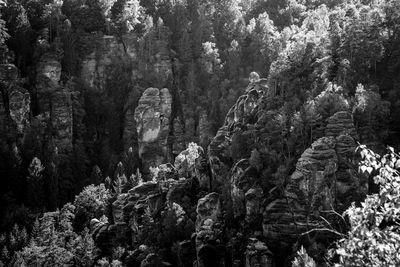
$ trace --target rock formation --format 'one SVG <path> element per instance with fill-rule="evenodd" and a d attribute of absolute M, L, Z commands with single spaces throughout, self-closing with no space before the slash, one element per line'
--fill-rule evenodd
<path fill-rule="evenodd" d="M 282 141 L 282 136 L 288 134 L 287 129 L 281 121 L 282 115 L 279 104 L 280 100 L 260 81 L 254 81 L 227 114 L 224 125 L 220 129 L 210 144 L 208 150 L 208 158 L 212 174 L 211 189 L 217 192 L 225 192 L 229 186 L 231 206 L 222 206 L 221 210 L 233 208 L 233 215 L 238 221 L 245 220 L 237 226 L 250 238 L 258 238 L 260 242 L 265 242 L 265 262 L 273 258 L 269 249 L 279 257 L 290 252 L 294 243 L 299 240 L 302 234 L 312 229 L 326 227 L 326 221 L 336 221 L 331 210 L 342 211 L 351 203 L 366 193 L 366 180 L 354 172 L 355 149 L 357 137 L 351 112 L 341 111 L 328 118 L 325 128 L 325 136 L 316 140 L 300 156 L 294 170 L 285 181 L 284 175 L 279 178 L 279 167 L 272 176 L 270 168 L 275 159 L 268 154 L 273 150 L 279 151 Z M 283 186 L 283 191 L 280 195 L 276 189 Z M 255 259 L 247 257 L 246 262 L 251 262 Z M 263 158 L 272 163 L 268 164 L 261 161 Z M 324 233 L 325 237 L 329 237 L 329 233 Z M 262 229 L 262 236 L 258 233 Z"/>
<path fill-rule="evenodd" d="M 56 143 L 55 144 L 59 151 L 72 151 L 72 129 L 73 125 L 71 92 L 68 88 L 60 84 L 61 70 L 61 65 L 54 53 L 45 53 L 42 57 L 37 69 L 38 75 L 38 82 L 37 86 L 38 92 L 39 105 L 41 113 L 49 113 L 51 125 L 54 130 L 52 135 Z"/>
<path fill-rule="evenodd" d="M 0 118 L 1 128 L 5 129 L 6 128 L 11 126 L 8 123 L 8 117 L 12 120 L 16 126 L 17 133 L 23 135 L 26 127 L 29 125 L 30 110 L 30 106 L 31 102 L 30 95 L 28 91 L 20 86 L 20 80 L 18 77 L 18 70 L 16 66 L 8 63 L 3 63 L 5 64 L 0 64 L 0 81 L 1 85 Z M 8 109 L 6 104 L 8 101 Z"/>
<path fill-rule="evenodd" d="M 213 192 L 200 199 L 199 200 L 197 205 L 196 234 L 197 266 L 202 267 L 210 266 L 211 262 L 215 266 L 225 266 L 224 261 L 224 246 L 221 239 L 222 238 L 221 209 L 220 199 L 218 193 Z"/>
<path fill-rule="evenodd" d="M 138 92 L 134 89 L 133 89 L 130 94 L 127 102 L 125 105 L 124 109 L 125 113 L 124 124 L 124 130 L 123 135 L 124 147 L 125 151 L 129 149 L 129 148 L 133 148 L 136 152 L 138 150 L 137 127 L 135 117 L 135 110 L 137 106 L 137 103 L 140 97 Z"/>
<path fill-rule="evenodd" d="M 216 135 L 211 142 L 208 148 L 208 157 L 210 164 L 213 179 L 212 183 L 214 190 L 216 189 L 228 179 L 229 171 L 232 165 L 232 157 L 241 158 L 245 157 L 246 152 L 249 148 L 248 144 L 245 144 L 245 150 L 240 148 L 235 151 L 240 153 L 233 153 L 231 148 L 233 139 L 236 136 L 245 134 L 251 134 L 251 130 L 248 126 L 255 123 L 255 115 L 266 89 L 262 84 L 255 83 L 250 85 L 248 89 L 246 89 L 247 93 L 239 98 L 234 106 L 229 111 L 227 115 L 223 126 L 218 131 Z"/>
<path fill-rule="evenodd" d="M 94 35 L 90 37 L 94 46 L 93 51 L 83 59 L 81 73 L 80 75 L 84 80 L 87 86 L 94 88 L 100 92 L 104 91 L 106 82 L 108 75 L 107 68 L 112 64 L 113 60 L 120 58 L 128 58 L 129 61 L 133 62 L 137 62 L 137 55 L 135 42 L 136 36 L 133 34 L 128 34 L 123 37 L 124 43 L 119 42 L 115 36 L 106 35 L 102 36 Z M 132 75 L 133 80 L 138 75 L 135 71 Z"/>
<path fill-rule="evenodd" d="M 149 167 L 155 167 L 170 160 L 170 152 L 168 148 L 168 138 L 170 130 L 171 104 L 172 99 L 168 89 L 165 88 L 160 90 L 156 88 L 148 88 L 143 94 L 135 111 L 135 119 L 137 127 L 139 150 L 139 156 L 143 165 L 143 172 L 146 176 L 149 172 Z"/>
<path fill-rule="evenodd" d="M 25 128 L 29 125 L 30 113 L 30 96 L 29 92 L 25 89 L 20 87 L 15 87 L 9 94 L 9 106 L 11 119 L 16 123 L 17 127 L 17 132 L 20 134 L 24 133 Z"/>
<path fill-rule="evenodd" d="M 258 266 L 263 267 L 272 267 L 274 266 L 272 256 L 272 254 L 268 248 L 264 243 L 260 241 L 255 238 L 250 238 L 246 250 L 246 261 L 245 266 L 248 267 Z"/>

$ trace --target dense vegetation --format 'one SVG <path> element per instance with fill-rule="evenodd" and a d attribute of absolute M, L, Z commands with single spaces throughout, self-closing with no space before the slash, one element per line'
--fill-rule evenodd
<path fill-rule="evenodd" d="M 40 95 L 38 68 L 43 57 L 49 53 L 62 63 L 61 86 L 71 89 L 73 112 L 72 149 L 59 155 L 51 137 L 55 130 L 50 127 L 44 129 L 38 119 L 23 136 L 10 128 L 7 121 L 0 121 L 0 233 L 0 265 L 23 266 L 89 266 L 96 263 L 101 266 L 141 266 L 131 262 L 141 257 L 121 247 L 97 247 L 92 238 L 91 220 L 96 219 L 101 225 L 111 221 L 111 203 L 136 185 L 143 183 L 137 151 L 137 140 L 124 139 L 124 119 L 130 104 L 135 108 L 143 91 L 149 87 L 168 87 L 173 99 L 172 115 L 185 125 L 185 143 L 196 141 L 205 150 L 224 120 L 225 116 L 249 83 L 249 74 L 253 72 L 277 97 L 273 105 L 280 108 L 282 129 L 268 129 L 274 148 L 267 157 L 261 158 L 257 150 L 249 151 L 244 137 L 238 136 L 231 155 L 251 154 L 252 165 L 269 164 L 264 176 L 282 180 L 282 187 L 302 152 L 318 138 L 326 120 L 338 111 L 351 110 L 360 142 L 369 146 L 375 153 L 362 146 L 362 171 L 370 173 L 369 195 L 360 209 L 352 205 L 347 212 L 350 232 L 334 230 L 339 237 L 337 255 L 324 264 L 384 266 L 398 261 L 399 228 L 398 156 L 393 150 L 380 159 L 377 153 L 384 153 L 385 144 L 400 149 L 400 2 L 396 0 L 176 0 L 0 0 L 0 64 L 15 64 L 19 74 L 18 85 L 29 93 L 31 100 L 30 117 L 42 116 L 46 96 Z M 192 238 L 194 222 L 175 225 L 182 211 L 172 204 L 158 219 L 162 226 L 153 221 L 150 211 L 146 210 L 145 235 L 137 238 L 148 244 L 159 244 L 164 259 L 185 266 L 177 255 L 181 248 L 176 241 Z M 125 45 L 127 34 L 134 35 L 138 58 L 136 65 L 123 58 L 113 58 L 104 80 L 89 86 L 84 81 L 81 70 L 83 62 L 96 48 L 99 36 L 113 36 Z M 153 177 L 194 177 L 199 174 L 196 149 L 192 144 L 185 172 L 167 164 L 151 170 Z M 172 63 L 167 76 L 148 67 L 158 60 L 152 52 L 164 46 Z M 9 110 L 10 102 L 6 94 L 9 86 L 2 73 L 0 107 Z M 295 260 L 299 267 L 305 258 L 312 262 L 303 248 Z M 185 209 L 195 213 L 195 202 L 188 200 Z M 136 250 L 156 252 L 146 246 Z M 193 194 L 202 195 L 194 184 Z M 377 245 L 368 246 L 366 239 Z"/>

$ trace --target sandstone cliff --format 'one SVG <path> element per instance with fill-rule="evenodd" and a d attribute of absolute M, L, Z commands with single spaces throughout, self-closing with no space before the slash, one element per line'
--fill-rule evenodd
<path fill-rule="evenodd" d="M 168 89 L 165 88 L 160 90 L 156 88 L 148 88 L 143 94 L 135 111 L 135 119 L 137 127 L 139 150 L 139 156 L 142 161 L 143 167 L 143 172 L 145 175 L 149 173 L 149 168 L 154 167 L 171 160 L 167 142 L 170 130 L 170 123 L 172 99 Z"/>
<path fill-rule="evenodd" d="M 224 124 L 213 139 L 206 154 L 202 150 L 191 145 L 177 156 L 173 166 L 169 157 L 167 142 L 170 129 L 171 98 L 167 89 L 148 88 L 143 94 L 135 111 L 135 122 L 138 134 L 139 154 L 146 172 L 146 168 L 160 166 L 152 181 L 144 182 L 133 179 L 132 188 L 118 195 L 112 206 L 113 222 L 102 226 L 103 230 L 95 232 L 95 239 L 103 247 L 109 242 L 124 244 L 124 240 L 116 237 L 129 235 L 137 248 L 134 253 L 143 265 L 150 260 L 161 260 L 166 258 L 165 251 L 156 252 L 153 248 L 145 246 L 153 235 L 151 229 L 160 225 L 169 229 L 169 222 L 173 221 L 175 236 L 170 240 L 175 240 L 178 251 L 180 266 L 191 266 L 194 261 L 199 266 L 220 266 L 279 266 L 285 264 L 300 244 L 307 247 L 315 259 L 320 259 L 328 241 L 336 238 L 328 231 L 322 230 L 336 225 L 340 219 L 335 213 L 343 211 L 352 202 L 364 196 L 368 188 L 367 180 L 355 172 L 357 134 L 354 126 L 352 114 L 348 111 L 337 111 L 323 122 L 318 130 L 323 137 L 316 135 L 305 141 L 307 147 L 303 149 L 304 141 L 296 135 L 300 123 L 296 121 L 285 121 L 284 103 L 281 97 L 274 95 L 263 82 L 259 81 L 251 84 L 228 113 Z M 100 231 L 108 241 L 103 244 Z M 286 145 L 297 140 L 290 149 Z M 294 153 L 290 159 L 285 153 Z"/>

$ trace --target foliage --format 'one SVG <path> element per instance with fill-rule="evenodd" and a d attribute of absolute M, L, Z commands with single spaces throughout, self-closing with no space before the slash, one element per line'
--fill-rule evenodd
<path fill-rule="evenodd" d="M 44 207 L 44 187 L 43 174 L 44 168 L 40 160 L 36 157 L 34 157 L 30 165 L 28 170 L 29 174 L 27 178 L 28 193 L 29 205 L 33 207 L 40 208 Z"/>
<path fill-rule="evenodd" d="M 138 0 L 118 0 L 112 5 L 111 12 L 111 18 L 117 35 L 123 35 L 121 34 L 132 32 L 135 28 L 136 25 L 141 23 L 139 19 L 141 18 L 143 13 L 143 9 L 140 4 Z"/>
<path fill-rule="evenodd" d="M 295 258 L 292 263 L 292 267 L 315 267 L 317 266 L 315 262 L 307 253 L 303 246 L 302 246 L 298 252 L 297 250 L 297 254 Z"/>
<path fill-rule="evenodd" d="M 93 263 L 93 254 L 94 246 L 93 241 L 87 229 L 80 234 L 75 233 L 72 225 L 74 218 L 75 207 L 68 202 L 60 211 L 45 213 L 40 219 L 36 221 L 31 236 L 30 243 L 20 251 L 16 253 L 13 259 L 13 266 L 70 266 L 76 264 L 86 266 Z"/>
<path fill-rule="evenodd" d="M 183 151 L 176 157 L 175 161 L 174 166 L 178 173 L 184 177 L 186 177 L 189 175 L 197 176 L 198 169 L 200 162 L 201 157 L 204 153 L 203 148 L 196 144 L 196 143 L 190 142 L 187 149 Z"/>
<path fill-rule="evenodd" d="M 2 262 L 6 264 L 12 261 L 12 258 L 15 252 L 18 251 L 28 244 L 29 239 L 28 234 L 25 228 L 23 227 L 19 227 L 16 223 L 8 234 L 2 234 L 0 237 L 0 262 Z"/>
<path fill-rule="evenodd" d="M 388 147 L 388 153 L 383 156 L 378 155 L 369 149 L 364 145 L 360 145 L 359 149 L 362 160 L 360 163 L 360 171 L 366 173 L 374 175 L 374 182 L 379 185 L 379 193 L 368 195 L 366 199 L 362 202 L 359 208 L 353 203 L 351 207 L 344 213 L 348 215 L 350 222 L 350 230 L 347 237 L 338 242 L 338 247 L 336 251 L 340 256 L 340 262 L 337 266 L 396 266 L 400 264 L 400 258 L 398 252 L 400 248 L 400 229 L 399 225 L 400 217 L 400 174 L 398 169 L 400 168 L 400 156 L 396 153 L 392 147 Z"/>
<path fill-rule="evenodd" d="M 329 83 L 324 91 L 323 91 L 315 98 L 316 109 L 323 119 L 325 119 L 335 114 L 336 112 L 349 110 L 349 105 L 348 100 L 344 97 L 343 92 L 343 88 L 334 84 Z"/>
<path fill-rule="evenodd" d="M 89 227 L 90 220 L 94 218 L 98 218 L 107 213 L 108 206 L 111 195 L 110 190 L 105 188 L 104 184 L 96 185 L 90 185 L 85 187 L 81 193 L 75 197 L 74 205 L 76 208 L 76 218 L 75 223 L 78 230 L 82 229 L 85 227 Z"/>

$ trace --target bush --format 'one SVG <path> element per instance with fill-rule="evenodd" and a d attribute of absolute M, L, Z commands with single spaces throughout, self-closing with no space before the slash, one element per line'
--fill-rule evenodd
<path fill-rule="evenodd" d="M 12 266 L 92 266 L 94 255 L 93 257 L 94 244 L 91 235 L 87 229 L 80 234 L 77 234 L 72 227 L 72 222 L 74 218 L 74 212 L 75 208 L 72 204 L 68 203 L 59 211 L 44 213 L 40 219 L 35 222 L 31 235 L 29 244 L 13 255 Z"/>
<path fill-rule="evenodd" d="M 336 251 L 340 256 L 340 263 L 336 266 L 400 266 L 400 227 L 400 174 L 398 170 L 400 167 L 400 157 L 391 147 L 387 148 L 389 153 L 382 157 L 362 145 L 359 148 L 362 159 L 360 163 L 360 171 L 375 174 L 374 178 L 374 182 L 379 185 L 379 193 L 370 195 L 369 194 L 359 208 L 354 204 L 344 213 L 348 215 L 350 222 L 350 230 L 347 237 L 338 242 L 338 247 Z"/>
<path fill-rule="evenodd" d="M 307 252 L 302 245 L 300 250 L 298 251 L 296 256 L 293 262 L 292 263 L 292 267 L 315 267 L 317 266 L 315 262 L 307 253 Z"/>
<path fill-rule="evenodd" d="M 75 227 L 78 232 L 84 229 L 84 227 L 89 227 L 90 221 L 92 219 L 101 217 L 102 215 L 106 215 L 109 202 L 111 195 L 110 191 L 104 187 L 104 183 L 99 185 L 90 185 L 84 188 L 84 190 L 75 198 L 74 205 L 76 208 Z"/>

